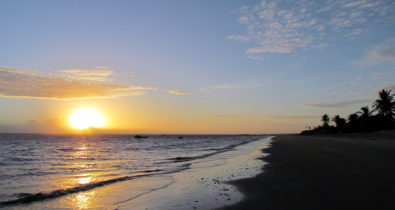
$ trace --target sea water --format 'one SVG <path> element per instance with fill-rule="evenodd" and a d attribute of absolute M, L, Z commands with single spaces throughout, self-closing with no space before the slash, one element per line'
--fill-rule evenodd
<path fill-rule="evenodd" d="M 263 136 L 249 135 L 193 135 L 185 136 L 157 135 L 146 138 L 136 138 L 131 135 L 92 135 L 88 136 L 52 135 L 0 135 L 0 207 L 7 208 L 53 208 L 57 207 L 66 208 L 128 208 L 132 206 L 144 208 L 149 207 L 155 208 L 163 207 L 167 203 L 169 209 L 190 206 L 212 207 L 211 201 L 216 203 L 218 199 L 226 201 L 230 200 L 229 195 L 236 190 L 231 188 L 221 193 L 224 188 L 220 183 L 231 180 L 235 177 L 241 178 L 251 176 L 261 169 L 260 164 L 243 160 L 243 155 L 247 155 L 251 159 L 252 150 L 263 143 L 256 140 L 262 140 Z M 217 200 L 208 201 L 204 199 L 214 197 L 210 194 L 216 193 Z M 213 189 L 206 191 L 202 186 Z M 176 194 L 183 193 L 182 197 Z"/>

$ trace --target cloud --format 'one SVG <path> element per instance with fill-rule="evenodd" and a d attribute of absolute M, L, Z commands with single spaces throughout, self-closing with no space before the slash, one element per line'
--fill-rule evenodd
<path fill-rule="evenodd" d="M 345 101 L 341 101 L 325 103 L 306 104 L 299 105 L 305 108 L 310 108 L 317 109 L 315 108 L 321 109 L 319 108 L 324 109 L 341 108 L 345 108 L 351 105 L 357 104 L 370 103 L 373 101 L 371 100 L 349 100 Z"/>
<path fill-rule="evenodd" d="M 193 93 L 191 92 L 185 91 L 175 90 L 171 90 L 169 91 L 168 92 L 168 93 L 178 95 L 189 95 Z"/>
<path fill-rule="evenodd" d="M 34 120 L 30 120 L 27 122 L 20 124 L 0 124 L 0 133 L 26 133 L 24 132 L 33 133 L 64 133 L 67 128 L 67 124 L 64 122 L 67 122 L 67 119 L 63 118 L 50 118 L 52 119 L 47 119 L 40 121 Z"/>
<path fill-rule="evenodd" d="M 243 117 L 243 115 L 226 114 L 216 114 L 214 115 L 210 115 L 210 117 L 217 118 L 230 118 L 228 119 Z"/>
<path fill-rule="evenodd" d="M 298 120 L 315 119 L 319 119 L 320 117 L 321 116 L 303 115 L 283 115 L 265 114 L 216 114 L 212 115 L 208 115 L 211 117 L 216 118 L 226 118 L 230 119 L 237 118 L 253 118 L 255 117 L 267 119 L 267 118 L 278 119 Z"/>
<path fill-rule="evenodd" d="M 372 61 L 395 61 L 395 38 L 393 38 L 386 41 L 385 42 L 374 47 L 369 51 L 365 59 Z"/>
<path fill-rule="evenodd" d="M 264 59 L 263 56 L 249 55 L 247 55 L 247 59 L 248 58 L 255 60 L 263 60 Z"/>
<path fill-rule="evenodd" d="M 316 119 L 320 117 L 321 116 L 316 116 L 300 115 L 275 115 L 265 114 L 261 116 L 271 118 L 288 119 L 298 119 L 302 120 L 309 119 Z"/>
<path fill-rule="evenodd" d="M 241 23 L 247 23 L 248 21 L 248 17 L 246 16 L 242 16 L 237 20 Z"/>
<path fill-rule="evenodd" d="M 11 68 L 7 67 L 0 67 L 0 97 L 26 98 L 47 99 L 80 99 L 87 98 L 110 97 L 138 95 L 142 95 L 148 90 L 155 90 L 155 88 L 136 86 L 131 86 L 116 84 L 99 82 L 94 80 L 79 79 L 67 77 L 61 74 L 51 74 L 45 75 L 35 71 Z M 86 76 L 93 75 L 98 75 L 98 72 L 94 73 L 93 72 L 78 70 L 80 71 L 70 71 L 75 75 L 79 74 L 80 75 L 85 74 Z M 109 75 L 109 72 L 105 73 L 101 72 L 102 75 Z"/>
<path fill-rule="evenodd" d="M 241 16 L 237 20 L 248 28 L 245 35 L 237 35 L 233 34 L 226 37 L 227 39 L 231 39 L 239 41 L 251 41 L 254 45 L 245 51 L 247 55 L 255 55 L 253 56 L 247 56 L 252 59 L 256 59 L 258 54 L 275 54 L 290 53 L 297 49 L 315 49 L 315 46 L 326 46 L 329 35 L 338 39 L 348 38 L 352 38 L 360 34 L 371 26 L 381 22 L 386 22 L 393 23 L 395 20 L 395 3 L 391 0 L 361 0 L 357 1 L 347 0 L 306 1 L 280 0 L 276 1 L 264 0 L 259 3 L 251 7 L 243 6 L 240 10 Z"/>
<path fill-rule="evenodd" d="M 241 83 L 225 84 L 201 88 L 201 90 L 223 90 L 240 89 L 244 89 L 259 88 L 264 86 L 264 85 L 259 83 L 253 82 L 243 82 Z"/>
<path fill-rule="evenodd" d="M 227 39 L 231 39 L 239 41 L 246 41 L 250 40 L 250 37 L 237 35 L 231 35 L 225 38 Z"/>
<path fill-rule="evenodd" d="M 109 76 L 113 75 L 113 70 L 106 67 L 101 66 L 97 66 L 93 69 L 73 69 L 59 70 L 62 76 L 63 76 L 69 79 L 76 80 L 80 80 L 97 81 L 101 82 L 110 81 Z"/>
<path fill-rule="evenodd" d="M 375 72 L 370 75 L 370 78 L 375 81 L 380 80 L 384 80 L 389 79 L 389 81 L 393 81 L 395 77 L 395 72 Z"/>
<path fill-rule="evenodd" d="M 395 91 L 395 84 L 391 84 L 393 85 L 390 85 L 383 89 L 390 89 L 394 91 Z"/>

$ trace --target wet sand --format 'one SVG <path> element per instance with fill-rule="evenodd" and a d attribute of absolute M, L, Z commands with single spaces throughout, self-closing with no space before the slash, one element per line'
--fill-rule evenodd
<path fill-rule="evenodd" d="M 256 177 L 230 182 L 245 195 L 245 199 L 234 205 L 225 207 L 225 209 L 354 209 L 395 209 L 395 139 L 391 137 L 369 137 L 356 135 L 344 137 L 330 137 L 287 135 L 275 137 L 271 147 L 263 151 L 272 154 L 262 159 L 269 163 L 264 166 L 264 172 Z"/>
<path fill-rule="evenodd" d="M 206 159 L 191 161 L 189 169 L 181 172 L 168 175 L 172 182 L 168 186 L 163 188 L 132 199 L 127 201 L 116 204 L 117 209 L 156 209 L 160 210 L 167 209 L 171 210 L 178 209 L 213 209 L 228 205 L 235 204 L 243 199 L 243 195 L 237 190 L 235 186 L 228 184 L 231 180 L 237 180 L 249 177 L 253 177 L 260 173 L 264 162 L 258 159 L 262 155 L 261 150 L 267 147 L 272 137 L 264 137 L 259 140 L 242 145 L 233 150 L 215 155 L 210 158 Z"/>
<path fill-rule="evenodd" d="M 9 206 L 12 209 L 116 209 L 120 210 L 139 209 L 156 209 L 160 210 L 167 209 L 171 210 L 178 209 L 213 209 L 237 203 L 243 199 L 243 195 L 238 191 L 234 185 L 227 184 L 231 181 L 255 176 L 260 173 L 264 162 L 258 159 L 263 155 L 261 150 L 268 147 L 272 137 L 267 136 L 263 136 L 256 140 L 208 157 L 189 160 L 182 162 L 184 169 L 170 173 L 165 173 L 160 175 L 144 176 L 138 178 L 117 182 L 88 190 L 69 194 L 46 200 L 24 204 Z"/>

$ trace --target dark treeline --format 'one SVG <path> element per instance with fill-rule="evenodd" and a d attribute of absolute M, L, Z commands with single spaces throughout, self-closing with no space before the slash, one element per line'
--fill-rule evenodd
<path fill-rule="evenodd" d="M 395 129 L 395 103 L 394 98 L 395 94 L 391 94 L 391 90 L 382 89 L 379 93 L 379 98 L 373 104 L 371 111 L 368 106 L 360 107 L 362 108 L 358 111 L 349 115 L 348 115 L 347 119 L 343 118 L 338 115 L 336 115 L 331 119 L 328 114 L 324 114 L 321 119 L 322 125 L 316 127 L 312 129 L 302 131 L 301 135 L 302 134 L 330 134 L 341 133 L 364 132 L 369 132 L 392 129 Z M 330 125 L 330 119 L 335 125 Z"/>

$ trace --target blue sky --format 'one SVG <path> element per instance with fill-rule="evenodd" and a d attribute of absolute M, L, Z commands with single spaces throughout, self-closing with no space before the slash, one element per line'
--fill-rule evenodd
<path fill-rule="evenodd" d="M 395 2 L 389 0 L 379 1 L 375 0 L 285 1 L 175 1 L 2 1 L 0 9 L 0 96 L 1 109 L 0 124 L 3 131 L 41 131 L 42 123 L 62 116 L 61 112 L 47 111 L 61 107 L 70 108 L 88 103 L 93 106 L 103 104 L 121 109 L 136 106 L 140 121 L 145 116 L 152 118 L 151 124 L 160 124 L 158 119 L 165 117 L 186 126 L 178 129 L 176 123 L 168 128 L 146 127 L 140 129 L 148 132 L 227 133 L 294 132 L 319 123 L 319 117 L 325 113 L 346 115 L 357 110 L 362 106 L 371 104 L 380 88 L 395 88 L 395 14 Z M 35 122 L 34 128 L 26 126 L 26 122 Z M 135 113 L 124 117 L 131 119 L 137 118 Z"/>

